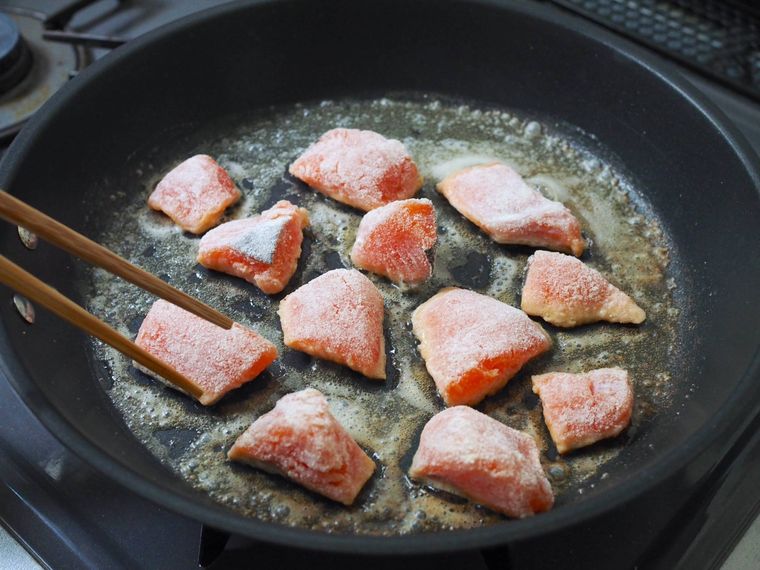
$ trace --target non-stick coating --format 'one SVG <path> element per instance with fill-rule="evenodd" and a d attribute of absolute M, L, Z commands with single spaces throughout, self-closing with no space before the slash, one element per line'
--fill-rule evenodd
<path fill-rule="evenodd" d="M 381 539 L 329 536 L 267 525 L 235 515 L 182 484 L 142 448 L 126 430 L 89 369 L 83 336 L 48 314 L 41 314 L 35 327 L 25 327 L 8 302 L 0 305 L 4 325 L 0 342 L 5 372 L 39 418 L 73 450 L 129 487 L 161 503 L 220 528 L 278 542 L 329 549 L 403 553 L 491 545 L 556 530 L 629 501 L 689 462 L 707 469 L 756 403 L 757 348 L 760 344 L 759 309 L 755 301 L 760 282 L 760 267 L 752 258 L 760 248 L 758 174 L 738 140 L 690 90 L 642 61 L 642 55 L 606 37 L 596 41 L 585 27 L 536 7 L 485 2 L 292 2 L 248 2 L 196 16 L 130 44 L 94 66 L 55 97 L 18 138 L 4 160 L 0 183 L 22 198 L 75 228 L 93 227 L 98 220 L 83 219 L 82 189 L 123 182 L 129 175 L 130 160 L 152 146 L 237 111 L 292 101 L 407 90 L 436 92 L 495 104 L 574 124 L 612 151 L 665 222 L 687 314 L 686 351 L 693 365 L 682 386 L 694 387 L 678 418 L 666 418 L 649 432 L 645 445 L 631 445 L 624 471 L 577 503 L 532 519 L 471 531 L 430 536 Z M 80 290 L 73 261 L 45 244 L 31 255 L 19 242 L 14 228 L 5 226 L 2 235 L 3 252 L 72 298 Z"/>

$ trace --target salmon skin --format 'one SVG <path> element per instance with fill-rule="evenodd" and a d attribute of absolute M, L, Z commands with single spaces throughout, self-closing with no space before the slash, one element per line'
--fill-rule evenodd
<path fill-rule="evenodd" d="M 417 285 L 430 278 L 432 274 L 432 265 L 428 257 L 428 251 L 433 248 L 437 240 L 435 211 L 431 201 L 427 199 L 408 199 L 394 202 L 371 211 L 362 218 L 358 228 L 356 240 L 351 251 L 351 259 L 355 266 L 383 276 L 398 284 Z"/>
<path fill-rule="evenodd" d="M 385 379 L 386 354 L 383 331 L 384 305 L 382 295 L 368 278 L 356 270 L 336 269 L 323 274 L 302 286 L 281 301 L 278 311 L 286 345 L 296 350 L 346 366 L 370 378 Z"/>
<path fill-rule="evenodd" d="M 528 269 L 522 293 L 521 307 L 527 314 L 540 317 L 554 325 L 562 327 L 571 327 L 599 321 L 639 324 L 645 320 L 646 314 L 629 296 L 614 286 L 596 270 L 570 256 L 554 252 L 538 251 L 528 259 Z"/>
<path fill-rule="evenodd" d="M 520 310 L 485 295 L 458 288 L 445 288 L 417 308 L 412 315 L 413 330 L 420 342 L 419 350 L 442 398 L 448 406 L 477 404 L 484 398 L 502 389 L 527 361 L 550 349 L 551 341 L 547 333 Z"/>
<path fill-rule="evenodd" d="M 290 165 L 289 172 L 316 190 L 342 203 L 366 211 L 382 206 L 396 200 L 411 198 L 419 189 L 423 182 L 416 165 L 402 143 L 394 139 L 388 139 L 373 131 L 337 128 L 327 132 Z"/>
<path fill-rule="evenodd" d="M 510 517 L 523 518 L 548 510 L 553 506 L 554 499 L 551 487 L 542 469 L 535 441 L 528 435 L 504 425 L 486 415 L 466 406 L 456 406 L 438 413 L 424 426 L 409 474 L 411 478 L 466 498 Z"/>
<path fill-rule="evenodd" d="M 275 346 L 257 333 L 235 322 L 228 331 L 164 300 L 156 300 L 140 326 L 135 343 L 185 376 L 203 392 L 198 401 L 205 405 L 212 405 L 227 393 L 254 379 L 272 363 L 278 356 Z M 137 368 L 172 387 L 177 388 L 135 362 Z"/>
<path fill-rule="evenodd" d="M 583 253 L 585 246 L 580 224 L 573 214 L 561 203 L 547 199 L 539 192 L 528 185 L 516 171 L 501 163 L 492 163 L 465 168 L 448 176 L 435 187 L 444 195 L 454 208 L 489 235 L 496 243 L 526 245 L 536 247 L 543 247 L 571 253 L 579 257 Z"/>
<path fill-rule="evenodd" d="M 246 463 L 271 473 L 282 475 L 315 492 L 345 505 L 351 505 L 362 488 L 375 471 L 375 464 L 331 414 L 327 400 L 318 390 L 308 388 L 285 396 L 276 403 L 274 409 L 260 417 L 237 439 L 227 454 L 229 459 Z"/>
<path fill-rule="evenodd" d="M 162 211 L 184 230 L 196 234 L 201 234 L 218 224 L 225 210 L 240 199 L 241 194 L 228 174 L 212 157 L 205 155 L 196 155 L 186 160 L 169 172 L 158 184 L 148 199 L 148 204 L 152 209 Z"/>
<path fill-rule="evenodd" d="M 296 270 L 301 251 L 301 246 L 303 239 L 303 229 L 309 225 L 308 212 L 303 208 L 297 207 L 285 200 L 281 200 L 271 208 L 264 211 L 259 215 L 244 219 L 227 222 L 209 231 L 200 241 L 197 261 L 205 267 L 239 277 L 255 285 L 265 293 L 276 294 L 283 290 Z"/>
<path fill-rule="evenodd" d="M 629 425 L 632 413 L 634 400 L 633 392 L 627 371 L 619 368 L 602 368 L 579 374 L 553 372 L 532 377 L 533 391 L 541 398 L 544 419 L 559 453 L 563 454 L 578 448 L 592 444 L 603 439 L 617 436 Z"/>

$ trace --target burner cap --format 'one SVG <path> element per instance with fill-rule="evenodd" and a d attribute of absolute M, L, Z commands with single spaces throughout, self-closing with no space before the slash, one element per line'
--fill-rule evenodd
<path fill-rule="evenodd" d="M 18 26 L 7 14 L 0 13 L 0 93 L 5 93 L 18 84 L 27 74 L 31 68 L 32 60 L 31 53 L 19 31 Z"/>
<path fill-rule="evenodd" d="M 46 14 L 27 9 L 4 5 L 4 0 L 0 0 L 0 146 L 18 132 L 28 118 L 33 114 L 88 61 L 87 54 L 81 47 L 47 41 L 45 37 Z"/>

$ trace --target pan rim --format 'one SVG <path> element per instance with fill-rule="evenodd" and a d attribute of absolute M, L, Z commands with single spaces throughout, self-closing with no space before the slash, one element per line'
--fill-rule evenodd
<path fill-rule="evenodd" d="M 174 511 L 219 529 L 278 544 L 331 552 L 360 552 L 368 554 L 415 554 L 455 551 L 504 545 L 508 542 L 555 531 L 621 507 L 674 474 L 721 439 L 738 432 L 737 425 L 745 427 L 752 399 L 747 397 L 753 388 L 760 394 L 755 378 L 760 377 L 760 345 L 732 394 L 703 426 L 694 432 L 678 447 L 652 465 L 647 477 L 629 480 L 613 494 L 603 493 L 530 519 L 518 520 L 482 528 L 444 532 L 385 537 L 362 535 L 337 535 L 280 525 L 244 517 L 221 506 L 211 508 L 173 491 L 169 486 L 146 480 L 121 461 L 91 441 L 71 424 L 40 392 L 12 352 L 0 360 L 0 370 L 34 414 L 58 440 L 88 463 L 130 490 Z M 475 5 L 518 12 L 601 44 L 621 55 L 629 65 L 640 65 L 678 93 L 717 130 L 741 162 L 760 196 L 760 169 L 751 158 L 756 155 L 743 136 L 713 104 L 679 73 L 675 66 L 604 30 L 552 7 L 515 1 L 485 0 L 451 0 L 451 3 Z M 63 87 L 25 127 L 9 149 L 0 167 L 0 179 L 10 179 L 37 137 L 57 113 L 69 104 L 103 70 L 116 66 L 161 40 L 206 20 L 259 5 L 274 4 L 276 0 L 246 0 L 219 6 L 190 15 L 137 38 L 87 68 L 73 81 Z M 0 339 L 4 343 L 7 332 L 3 324 Z M 432 0 L 416 0 L 426 4 Z"/>

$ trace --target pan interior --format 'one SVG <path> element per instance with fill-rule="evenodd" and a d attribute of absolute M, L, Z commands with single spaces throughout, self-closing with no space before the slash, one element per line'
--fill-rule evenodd
<path fill-rule="evenodd" d="M 138 152 L 129 162 L 128 184 L 106 180 L 86 200 L 99 242 L 257 331 L 276 344 L 281 358 L 257 379 L 209 409 L 147 378 L 120 354 L 96 341 L 91 344 L 91 357 L 101 383 L 132 433 L 165 465 L 193 487 L 243 515 L 293 526 L 337 533 L 391 535 L 491 525 L 506 519 L 455 497 L 412 483 L 405 477 L 424 422 L 444 407 L 417 351 L 410 324 L 411 311 L 445 285 L 470 288 L 517 307 L 525 264 L 532 249 L 497 245 L 466 220 L 435 191 L 435 182 L 456 168 L 497 160 L 508 163 L 550 198 L 563 202 L 578 216 L 591 246 L 583 258 L 633 297 L 649 314 L 643 326 L 600 324 L 565 331 L 542 323 L 554 341 L 553 351 L 527 365 L 503 391 L 478 406 L 481 411 L 536 438 L 560 508 L 623 473 L 628 450 L 644 447 L 649 430 L 674 407 L 674 394 L 687 391 L 672 380 L 677 369 L 686 378 L 680 354 L 682 328 L 677 276 L 669 264 L 671 253 L 660 222 L 622 167 L 604 150 L 568 126 L 470 102 L 402 92 L 388 97 L 330 100 L 278 107 L 245 116 L 238 115 Z M 284 347 L 276 311 L 279 299 L 326 270 L 350 266 L 349 253 L 362 214 L 319 195 L 287 174 L 287 165 L 326 130 L 337 127 L 370 129 L 403 141 L 426 177 L 420 195 L 434 201 L 439 229 L 433 279 L 415 290 L 400 289 L 379 276 L 368 275 L 385 297 L 388 380 L 380 383 Z M 228 214 L 229 219 L 251 216 L 284 198 L 307 209 L 311 217 L 298 270 L 283 294 L 269 297 L 244 281 L 206 270 L 195 263 L 199 238 L 181 232 L 164 216 L 147 209 L 146 198 L 161 176 L 182 160 L 195 153 L 211 154 L 227 169 L 245 196 Z M 225 453 L 236 437 L 284 394 L 309 386 L 325 393 L 337 418 L 375 459 L 379 468 L 352 508 L 340 507 L 276 476 L 227 462 Z M 558 370 L 577 372 L 605 366 L 628 368 L 635 386 L 636 404 L 632 427 L 617 439 L 559 458 L 542 421 L 540 405 L 530 389 L 530 374 Z M 148 294 L 99 270 L 84 270 L 82 292 L 88 309 L 132 338 L 154 299 Z"/>

